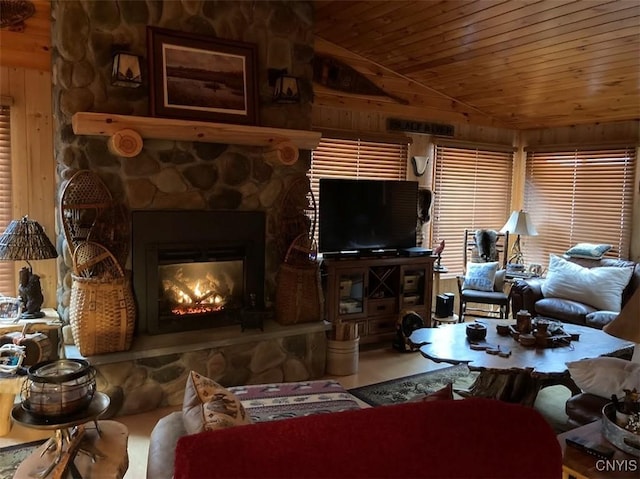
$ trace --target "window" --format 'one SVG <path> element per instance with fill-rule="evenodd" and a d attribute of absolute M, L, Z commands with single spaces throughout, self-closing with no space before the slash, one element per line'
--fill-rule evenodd
<path fill-rule="evenodd" d="M 11 206 L 12 199 L 11 194 L 11 159 L 10 136 L 10 107 L 0 105 L 0 232 L 4 231 L 11 220 L 12 209 Z M 10 261 L 0 261 L 0 294 L 11 296 L 15 296 L 16 289 L 15 285 L 14 264 Z"/>
<path fill-rule="evenodd" d="M 442 257 L 442 265 L 447 268 L 451 276 L 462 273 L 463 269 L 464 229 L 493 229 L 497 231 L 503 227 L 510 213 L 513 163 L 513 150 L 493 150 L 437 144 L 436 148 L 435 169 L 433 187 L 434 195 L 432 215 L 432 240 L 435 245 L 444 239 L 446 244 Z"/>
<path fill-rule="evenodd" d="M 319 145 L 312 153 L 312 163 L 309 175 L 312 191 L 319 209 L 319 178 L 345 178 L 406 180 L 407 168 L 408 143 L 388 143 L 359 140 L 327 138 L 322 137 Z M 318 239 L 318 225 L 316 225 L 315 238 Z"/>
<path fill-rule="evenodd" d="M 614 248 L 606 255 L 625 259 L 629 257 L 633 187 L 635 164 L 635 150 L 632 146 L 614 149 L 574 149 L 562 151 L 527 151 L 527 159 L 525 193 L 525 207 L 531 216 L 539 236 L 526 238 L 526 261 L 547 264 L 550 253 L 561 254 L 576 243 L 582 242 L 611 244 Z"/>

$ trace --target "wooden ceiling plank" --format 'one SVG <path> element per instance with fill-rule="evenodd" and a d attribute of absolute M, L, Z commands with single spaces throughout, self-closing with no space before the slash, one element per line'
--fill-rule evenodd
<path fill-rule="evenodd" d="M 470 88 L 480 90 L 499 83 L 501 87 L 523 82 L 538 83 L 550 77 L 556 78 L 559 80 L 581 78 L 599 78 L 606 79 L 607 75 L 613 76 L 623 72 L 635 76 L 634 71 L 640 71 L 640 58 L 631 51 L 627 54 L 621 54 L 614 57 L 608 62 L 603 59 L 590 64 L 585 61 L 573 62 L 567 61 L 565 65 L 556 63 L 548 68 L 542 68 L 532 71 L 519 70 L 514 68 L 497 70 L 489 69 L 470 73 L 465 77 L 454 80 L 448 78 L 447 89 L 456 94 L 466 94 Z M 431 86 L 436 82 L 429 82 Z M 441 80 L 439 84 L 445 84 Z"/>
<path fill-rule="evenodd" d="M 407 12 L 403 2 L 357 2 L 348 9 L 340 8 L 336 9 L 332 16 L 327 18 L 327 28 L 331 33 L 332 39 L 350 49 L 355 49 L 357 44 L 362 44 L 364 38 L 371 40 L 378 40 L 380 36 L 378 32 L 388 24 L 394 22 L 396 18 L 400 19 L 410 17 L 412 12 Z M 315 33 L 321 36 L 325 28 L 316 21 Z M 429 2 L 417 2 L 419 7 L 423 10 L 429 9 Z M 346 23 L 343 18 L 349 19 Z"/>
<path fill-rule="evenodd" d="M 493 61 L 477 60 L 462 62 L 455 68 L 439 69 L 438 75 L 434 80 L 445 85 L 464 80 L 474 75 L 476 65 L 481 63 L 483 76 L 490 76 L 501 77 L 507 72 L 517 72 L 521 74 L 535 74 L 547 70 L 562 68 L 578 70 L 590 68 L 618 61 L 638 58 L 638 48 L 637 39 L 632 37 L 620 37 L 615 40 L 597 43 L 586 48 L 575 48 L 554 52 L 545 51 L 533 59 L 530 53 L 524 53 L 510 58 L 508 62 L 499 57 Z M 427 75 L 415 78 L 420 81 L 432 78 L 431 74 L 427 71 Z"/>
<path fill-rule="evenodd" d="M 499 101 L 519 96 L 518 92 L 534 93 L 552 88 L 560 89 L 565 85 L 573 85 L 573 89 L 585 84 L 585 76 L 588 77 L 589 82 L 606 84 L 615 82 L 619 84 L 626 81 L 630 82 L 628 87 L 632 88 L 638 77 L 632 74 L 627 63 L 619 68 L 600 72 L 589 72 L 584 74 L 562 75 L 551 75 L 539 78 L 534 81 L 523 78 L 516 78 L 505 81 L 501 81 L 498 89 Z M 492 95 L 486 91 L 491 87 L 491 83 L 478 83 L 477 87 L 471 82 L 465 93 L 462 88 L 456 97 L 463 101 L 479 105 L 492 101 Z M 640 68 L 640 66 L 636 61 L 636 67 Z M 593 92 L 593 87 L 588 90 Z M 514 96 L 509 94 L 515 92 Z"/>
<path fill-rule="evenodd" d="M 495 17 L 481 18 L 473 18 L 473 28 L 458 28 L 438 36 L 437 42 L 430 42 L 433 47 L 428 49 L 428 55 L 433 58 L 437 58 L 454 54 L 457 48 L 472 49 L 492 38 L 502 36 L 506 38 L 521 37 L 537 31 L 552 28 L 549 24 L 553 21 L 548 19 L 551 15 L 546 13 L 551 10 L 556 11 L 556 15 L 577 14 L 587 10 L 586 4 L 580 2 L 561 4 L 557 2 L 542 2 L 529 5 L 525 5 L 520 2 L 509 2 L 520 7 Z M 412 42 L 405 41 L 401 52 L 409 56 L 413 56 L 419 53 L 425 47 L 424 42 L 408 37 Z"/>
<path fill-rule="evenodd" d="M 417 5 L 428 5 L 428 2 L 411 2 L 410 8 L 405 10 L 398 10 L 393 13 L 395 19 L 386 26 L 375 31 L 375 37 L 368 36 L 363 32 L 347 47 L 361 54 L 381 54 L 392 49 L 396 46 L 401 48 L 409 39 L 424 40 L 429 45 L 431 40 L 440 38 L 447 32 L 470 28 L 468 17 L 472 14 L 476 19 L 485 16 L 492 17 L 520 7 L 520 2 L 503 1 L 501 2 L 492 2 L 488 8 L 486 2 L 443 2 L 443 15 L 435 16 L 431 13 L 432 7 L 425 10 L 417 11 Z M 375 38 L 376 47 L 372 48 L 372 42 Z"/>
<path fill-rule="evenodd" d="M 433 59 L 420 63 L 415 63 L 406 68 L 395 68 L 400 74 L 410 75 L 412 71 L 418 71 L 422 69 L 434 68 L 439 66 L 473 58 L 480 55 L 489 54 L 497 54 L 500 52 L 506 52 L 519 46 L 526 45 L 533 50 L 536 48 L 544 48 L 562 42 L 568 42 L 583 38 L 589 34 L 616 37 L 615 30 L 623 30 L 627 28 L 637 28 L 639 17 L 629 17 L 618 21 L 613 25 L 606 23 L 591 27 L 586 31 L 578 29 L 569 32 L 559 37 L 542 37 L 538 34 L 506 41 L 499 43 L 491 43 L 473 50 L 459 53 L 454 56 L 443 58 Z M 615 25 L 614 29 L 610 28 Z"/>

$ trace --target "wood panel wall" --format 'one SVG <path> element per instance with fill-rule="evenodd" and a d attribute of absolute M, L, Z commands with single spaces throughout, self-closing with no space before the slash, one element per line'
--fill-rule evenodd
<path fill-rule="evenodd" d="M 55 167 L 53 153 L 52 100 L 51 75 L 48 71 L 41 71 L 19 67 L 0 66 L 0 95 L 12 98 L 11 115 L 11 150 L 13 166 L 12 177 L 14 197 L 13 218 L 18 219 L 25 215 L 41 224 L 54 245 L 56 241 L 55 228 Z M 56 307 L 57 268 L 55 260 L 32 261 L 33 271 L 40 276 L 45 300 L 44 307 Z M 16 277 L 20 268 L 26 265 L 22 262 L 15 262 Z"/>
<path fill-rule="evenodd" d="M 20 31 L 13 31 L 6 29 L 0 29 L 0 66 L 18 67 L 46 71 L 51 71 L 51 9 L 50 0 L 31 0 L 35 7 L 35 14 L 24 22 L 24 29 Z"/>

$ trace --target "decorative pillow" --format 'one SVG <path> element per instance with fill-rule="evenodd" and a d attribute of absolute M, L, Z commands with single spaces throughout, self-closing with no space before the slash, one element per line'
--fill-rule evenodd
<path fill-rule="evenodd" d="M 191 371 L 187 380 L 182 411 L 185 430 L 190 434 L 230 427 L 245 424 L 250 424 L 251 420 L 238 398 L 232 393 L 214 381 L 195 372 Z"/>
<path fill-rule="evenodd" d="M 586 325 L 588 326 L 595 327 L 601 329 L 607 324 L 614 320 L 620 313 L 619 312 L 605 311 L 596 311 L 586 315 Z"/>
<path fill-rule="evenodd" d="M 606 244 L 579 243 L 568 250 L 564 253 L 568 256 L 576 258 L 597 259 L 601 259 L 604 254 L 612 248 L 612 245 Z"/>
<path fill-rule="evenodd" d="M 615 312 L 621 312 L 622 292 L 630 281 L 633 270 L 629 267 L 602 267 L 586 268 L 552 254 L 550 258 L 549 267 L 546 280 L 542 283 L 541 288 L 544 297 L 551 297 L 568 299 L 590 305 L 597 309 Z"/>
<path fill-rule="evenodd" d="M 596 357 L 598 358 L 587 359 L 566 363 L 572 379 L 583 392 L 606 398 L 610 398 L 615 393 L 619 398 L 624 396 L 624 389 L 635 389 L 640 390 L 640 363 L 633 362 L 613 357 Z"/>
<path fill-rule="evenodd" d="M 453 400 L 453 388 L 452 383 L 448 383 L 447 385 L 440 389 L 424 396 L 414 398 L 409 402 L 426 402 L 444 400 Z"/>
<path fill-rule="evenodd" d="M 498 267 L 498 262 L 478 263 L 468 262 L 464 281 L 461 289 L 469 289 L 483 291 L 494 291 L 494 283 L 496 274 Z"/>

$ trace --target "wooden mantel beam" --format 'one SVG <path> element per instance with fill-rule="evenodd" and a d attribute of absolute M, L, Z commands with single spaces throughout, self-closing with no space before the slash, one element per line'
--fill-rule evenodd
<path fill-rule="evenodd" d="M 321 132 L 242 125 L 135 116 L 87 112 L 78 112 L 73 115 L 72 120 L 73 132 L 78 135 L 94 135 L 111 137 L 110 148 L 122 156 L 131 156 L 128 151 L 134 152 L 138 148 L 126 148 L 121 151 L 117 148 L 119 132 L 128 132 L 127 138 L 135 137 L 132 132 L 144 139 L 155 139 L 232 144 L 266 147 L 270 150 L 278 150 L 282 144 L 289 149 L 293 146 L 300 149 L 316 149 L 321 137 Z"/>

